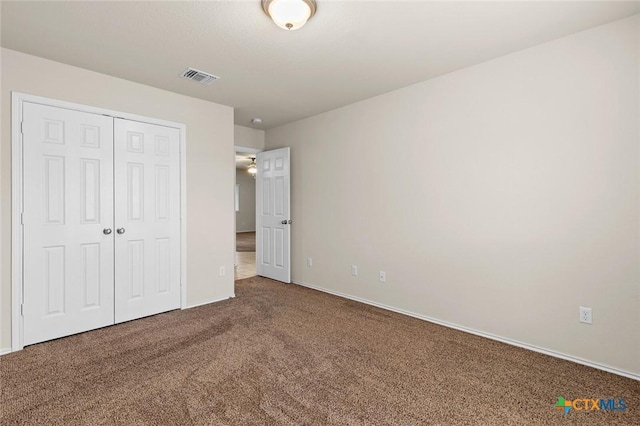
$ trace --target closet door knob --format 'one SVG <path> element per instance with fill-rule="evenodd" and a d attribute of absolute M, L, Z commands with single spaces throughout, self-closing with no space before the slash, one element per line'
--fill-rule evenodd
<path fill-rule="evenodd" d="M 124 234 L 125 232 L 125 228 L 119 228 L 115 231 L 119 234 Z"/>
<path fill-rule="evenodd" d="M 104 229 L 103 230 L 103 234 L 108 235 L 112 233 L 112 229 L 110 228 L 106 228 Z"/>

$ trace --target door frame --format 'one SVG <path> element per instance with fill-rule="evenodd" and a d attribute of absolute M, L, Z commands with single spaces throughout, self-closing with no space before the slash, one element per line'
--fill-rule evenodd
<path fill-rule="evenodd" d="M 258 149 L 239 146 L 234 146 L 234 153 L 237 157 L 238 152 L 239 153 L 251 154 L 257 156 L 258 153 L 263 151 L 262 149 Z M 238 263 L 237 252 L 236 250 L 237 246 L 236 217 L 238 213 L 234 212 L 234 243 L 233 247 L 234 259 L 234 269 Z M 236 175 L 234 172 L 234 189 L 237 184 Z M 234 171 L 236 169 L 235 156 L 234 157 Z M 257 219 L 257 209 L 255 213 Z"/>
<path fill-rule="evenodd" d="M 181 295 L 180 309 L 187 309 L 186 242 L 186 124 L 96 107 L 12 91 L 11 97 L 12 180 L 11 221 L 12 238 L 11 253 L 11 289 L 12 293 L 11 312 L 11 352 L 23 349 L 23 325 L 22 304 L 24 299 L 23 282 L 23 259 L 24 255 L 22 214 L 23 210 L 23 162 L 22 139 L 23 102 L 27 102 L 81 112 L 103 115 L 178 129 L 180 137 L 180 211 L 181 271 L 180 275 Z"/>

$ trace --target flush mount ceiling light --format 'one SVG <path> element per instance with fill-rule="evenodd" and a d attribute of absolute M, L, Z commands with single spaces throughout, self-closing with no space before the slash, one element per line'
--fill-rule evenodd
<path fill-rule="evenodd" d="M 257 172 L 257 166 L 255 160 L 256 160 L 255 157 L 251 157 L 252 162 L 251 163 L 248 168 L 248 172 L 253 175 L 255 175 Z"/>
<path fill-rule="evenodd" d="M 286 30 L 296 30 L 300 28 L 315 14 L 317 7 L 315 0 L 262 0 L 262 7 L 264 11 L 274 22 L 278 26 Z"/>

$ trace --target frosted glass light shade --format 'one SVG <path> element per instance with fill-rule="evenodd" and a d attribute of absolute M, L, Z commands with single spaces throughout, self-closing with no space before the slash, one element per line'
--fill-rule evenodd
<path fill-rule="evenodd" d="M 287 30 L 296 30 L 300 28 L 315 14 L 316 8 L 316 4 L 314 0 L 262 0 L 262 7 L 265 12 L 274 22 L 278 26 Z"/>

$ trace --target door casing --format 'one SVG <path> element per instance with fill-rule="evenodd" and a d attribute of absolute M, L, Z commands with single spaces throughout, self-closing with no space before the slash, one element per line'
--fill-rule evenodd
<path fill-rule="evenodd" d="M 22 314 L 23 294 L 23 270 L 24 256 L 22 215 L 23 211 L 23 163 L 22 140 L 23 103 L 28 102 L 77 111 L 98 114 L 151 124 L 159 125 L 178 129 L 180 136 L 180 213 L 181 250 L 180 257 L 181 309 L 187 308 L 186 243 L 186 128 L 184 124 L 106 109 L 58 100 L 17 92 L 12 92 L 12 208 L 12 236 L 11 261 L 12 269 L 11 276 L 12 298 L 11 352 L 23 349 L 23 318 Z"/>
<path fill-rule="evenodd" d="M 250 154 L 255 156 L 263 150 L 253 148 L 249 148 L 240 146 L 234 146 L 236 156 L 239 154 Z M 234 215 L 234 246 L 233 244 L 234 250 L 234 267 L 238 265 L 238 258 L 236 250 L 237 244 L 237 239 L 235 229 L 236 231 L 236 218 L 237 212 Z M 234 185 L 237 185 L 236 175 L 234 172 Z M 235 170 L 236 165 L 235 157 L 233 165 Z M 255 215 L 257 218 L 257 209 Z"/>

